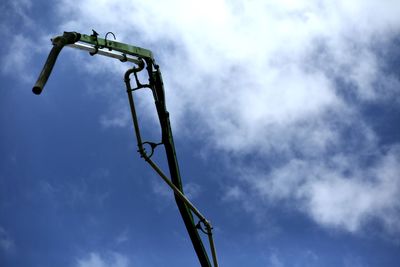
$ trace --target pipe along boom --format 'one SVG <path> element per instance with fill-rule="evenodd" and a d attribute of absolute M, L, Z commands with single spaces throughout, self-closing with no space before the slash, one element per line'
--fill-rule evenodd
<path fill-rule="evenodd" d="M 212 225 L 189 200 L 184 194 L 173 138 L 168 112 L 166 107 L 164 89 L 162 78 L 159 66 L 155 62 L 152 52 L 149 50 L 115 41 L 115 35 L 110 32 L 106 34 L 105 38 L 99 38 L 97 33 L 93 29 L 93 34 L 89 35 L 72 32 L 66 32 L 62 35 L 54 37 L 52 41 L 53 46 L 50 52 L 43 68 L 32 90 L 34 94 L 41 94 L 55 64 L 58 56 L 65 45 L 74 48 L 87 51 L 92 55 L 101 55 L 118 59 L 123 62 L 130 62 L 135 65 L 126 71 L 124 78 L 138 147 L 138 151 L 142 157 L 157 173 L 173 191 L 178 208 L 200 263 L 202 267 L 218 267 L 217 257 L 212 234 Z M 160 143 L 148 142 L 143 142 L 138 121 L 133 93 L 137 90 L 146 88 L 152 91 L 158 116 L 162 134 Z M 170 179 L 151 158 L 156 148 L 161 145 L 164 146 L 169 169 Z M 211 265 L 207 252 L 200 237 L 199 230 L 207 235 L 209 243 L 209 249 L 211 253 L 213 265 Z M 138 73 L 142 71 L 147 71 L 148 77 L 148 83 L 143 84 L 139 81 Z M 131 75 L 134 75 L 135 87 L 131 85 Z M 106 39 L 109 34 L 113 35 L 114 40 Z M 150 153 L 147 152 L 145 148 L 150 148 Z M 195 216 L 198 220 L 195 224 Z"/>

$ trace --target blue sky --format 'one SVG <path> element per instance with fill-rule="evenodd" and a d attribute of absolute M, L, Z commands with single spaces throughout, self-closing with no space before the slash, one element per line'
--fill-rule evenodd
<path fill-rule="evenodd" d="M 42 96 L 33 95 L 31 89 L 51 47 L 50 38 L 66 30 L 90 34 L 93 28 L 102 35 L 112 30 L 118 40 L 152 50 L 163 74 L 167 100 L 185 192 L 213 225 L 220 266 L 342 266 L 346 267 L 397 266 L 400 260 L 400 105 L 399 47 L 400 5 L 397 1 L 247 1 L 118 1 L 82 0 L 78 4 L 68 1 L 5 0 L 0 4 L 1 18 L 0 74 L 2 95 L 0 103 L 0 265 L 9 267 L 26 266 L 101 267 L 198 266 L 197 260 L 170 191 L 138 155 L 122 76 L 129 64 L 67 48 L 63 49 Z M 138 101 L 143 133 L 148 141 L 158 141 L 160 132 L 151 95 L 141 91 Z M 154 158 L 165 168 L 165 159 L 161 149 Z"/>

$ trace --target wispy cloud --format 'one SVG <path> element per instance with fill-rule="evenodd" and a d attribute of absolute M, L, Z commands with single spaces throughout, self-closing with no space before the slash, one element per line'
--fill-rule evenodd
<path fill-rule="evenodd" d="M 321 266 L 320 257 L 316 253 L 308 249 L 304 248 L 296 251 L 296 255 L 291 256 L 295 258 L 294 262 L 288 258 L 286 253 L 281 253 L 283 252 L 276 249 L 272 249 L 267 255 L 267 262 L 268 262 L 267 266 L 275 267 L 294 266 Z"/>
<path fill-rule="evenodd" d="M 225 201 L 235 201 L 242 200 L 245 196 L 245 195 L 241 187 L 237 185 L 232 186 L 226 187 L 225 186 L 224 191 L 225 191 L 223 197 L 222 195 L 222 200 Z"/>
<path fill-rule="evenodd" d="M 163 1 L 124 1 L 114 2 L 87 0 L 78 5 L 64 0 L 58 14 L 63 18 L 63 28 L 85 32 L 93 27 L 104 32 L 117 29 L 120 40 L 153 49 L 161 64 L 167 89 L 167 99 L 176 134 L 190 130 L 190 138 L 203 139 L 210 147 L 226 154 L 227 158 L 251 155 L 261 162 L 250 167 L 244 162 L 235 165 L 240 176 L 241 186 L 258 193 L 254 201 L 296 201 L 298 207 L 321 225 L 339 228 L 354 232 L 360 230 L 365 222 L 373 218 L 383 223 L 387 229 L 398 231 L 399 202 L 395 196 L 400 192 L 397 143 L 385 148 L 380 147 L 380 138 L 360 110 L 365 103 L 388 105 L 399 102 L 399 79 L 387 70 L 385 52 L 400 29 L 400 5 L 395 1 L 376 2 L 372 1 L 252 1 Z M 118 111 L 102 119 L 104 126 L 125 126 Z M 240 199 L 239 185 L 227 189 L 226 197 Z M 110 73 L 115 73 L 115 68 L 111 66 Z"/>
<path fill-rule="evenodd" d="M 152 184 L 152 189 L 153 193 L 154 193 L 159 196 L 163 198 L 171 198 L 171 197 L 173 194 L 172 190 L 164 183 L 160 181 L 153 181 Z"/>
<path fill-rule="evenodd" d="M 97 252 L 93 252 L 91 253 L 90 253 L 86 256 L 82 258 L 77 260 L 76 267 L 125 267 L 132 266 L 128 257 L 116 252 L 108 253 L 104 255 Z"/>
<path fill-rule="evenodd" d="M 115 241 L 117 245 L 118 243 L 118 245 L 126 242 L 129 241 L 130 232 L 128 228 L 127 228 L 121 232 L 116 238 Z"/>
<path fill-rule="evenodd" d="M 0 251 L 1 251 L 9 255 L 15 253 L 16 246 L 14 241 L 9 234 L 4 228 L 0 226 Z"/>
<path fill-rule="evenodd" d="M 9 49 L 2 59 L 2 65 L 1 69 L 3 74 L 19 77 L 24 81 L 29 81 L 33 80 L 33 75 L 26 73 L 25 68 L 25 64 L 31 61 L 32 57 L 32 49 L 30 45 L 31 40 L 20 34 L 10 37 L 11 41 L 8 46 L 8 50 Z"/>
<path fill-rule="evenodd" d="M 54 208 L 59 209 L 64 209 L 66 206 L 71 207 L 84 206 L 88 205 L 92 207 L 103 207 L 106 202 L 109 201 L 109 198 L 112 193 L 112 188 L 107 188 L 102 186 L 98 186 L 99 184 L 104 185 L 107 181 L 110 175 L 110 171 L 105 168 L 99 168 L 93 170 L 88 176 L 71 179 L 45 180 L 38 180 L 37 183 L 38 192 L 40 197 L 45 197 Z"/>
<path fill-rule="evenodd" d="M 48 44 L 49 35 L 42 32 L 40 26 L 39 28 L 30 14 L 32 6 L 32 0 L 18 0 L 16 1 L 10 1 L 2 4 L 2 12 L 4 21 L 8 21 L 8 23 L 2 23 L 0 26 L 0 33 L 3 39 L 6 40 L 0 51 L 1 55 L 0 59 L 1 67 L 1 74 L 16 78 L 22 82 L 33 82 L 34 77 L 30 70 L 33 63 L 32 61 L 33 57 L 44 49 L 44 43 Z M 37 34 L 38 39 L 32 38 L 33 32 Z"/>
<path fill-rule="evenodd" d="M 285 266 L 280 258 L 274 253 L 272 253 L 269 258 L 269 262 L 271 267 L 283 267 Z"/>
<path fill-rule="evenodd" d="M 101 115 L 100 119 L 100 123 L 103 127 L 107 128 L 112 127 L 120 127 L 124 128 L 124 127 L 128 126 L 131 121 L 131 117 L 130 113 L 128 109 L 127 103 L 120 103 L 120 105 L 112 105 L 111 109 L 105 114 Z M 120 102 L 122 101 L 117 101 Z"/>
<path fill-rule="evenodd" d="M 192 182 L 188 183 L 185 183 L 183 187 L 186 196 L 191 200 L 196 198 L 200 195 L 202 191 L 202 187 L 199 184 Z"/>

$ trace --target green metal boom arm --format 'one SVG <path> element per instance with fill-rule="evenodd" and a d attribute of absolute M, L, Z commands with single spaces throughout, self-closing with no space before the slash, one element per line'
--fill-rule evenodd
<path fill-rule="evenodd" d="M 65 45 L 89 51 L 91 55 L 97 54 L 116 58 L 124 62 L 127 61 L 132 62 L 137 66 L 128 70 L 125 74 L 125 80 L 132 117 L 140 154 L 160 176 L 174 192 L 176 202 L 185 225 L 200 263 L 204 267 L 212 267 L 198 231 L 199 230 L 207 234 L 213 261 L 214 267 L 218 267 L 218 264 L 212 234 L 212 227 L 210 223 L 187 198 L 184 194 L 180 174 L 169 118 L 169 114 L 166 107 L 163 83 L 159 66 L 155 64 L 152 52 L 149 50 L 107 39 L 107 34 L 105 38 L 99 38 L 97 33 L 94 30 L 92 35 L 81 34 L 76 32 L 66 32 L 62 35 L 52 39 L 53 48 L 51 50 L 43 68 L 32 90 L 36 95 L 41 93 L 50 75 L 59 54 Z M 133 92 L 142 88 L 147 88 L 151 89 L 154 98 L 162 133 L 161 143 L 157 144 L 150 142 L 142 142 L 138 120 L 136 114 Z M 155 147 L 162 144 L 164 146 L 170 173 L 170 179 L 162 171 L 151 159 Z M 146 69 L 149 77 L 149 84 L 141 84 L 136 73 Z M 135 88 L 131 88 L 130 77 L 133 73 L 135 77 L 136 84 Z M 146 144 L 151 146 L 151 155 L 147 154 L 144 148 Z M 193 214 L 199 219 L 199 223 L 195 224 Z"/>
<path fill-rule="evenodd" d="M 91 56 L 98 53 L 104 55 L 118 58 L 122 61 L 131 61 L 137 64 L 141 61 L 126 57 L 127 55 L 148 60 L 153 60 L 153 56 L 151 51 L 146 49 L 122 43 L 97 37 L 97 34 L 94 30 L 92 35 L 81 34 L 76 32 L 64 32 L 63 35 L 54 37 L 52 40 L 53 47 L 50 52 L 45 64 L 32 90 L 36 95 L 41 93 L 56 62 L 58 56 L 64 46 L 71 46 L 75 48 L 85 49 L 90 51 Z M 110 52 L 112 51 L 116 51 L 121 53 L 119 57 Z M 86 44 L 90 46 L 85 46 Z"/>

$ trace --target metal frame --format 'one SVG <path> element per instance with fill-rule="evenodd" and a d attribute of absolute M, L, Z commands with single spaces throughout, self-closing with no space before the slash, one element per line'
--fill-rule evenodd
<path fill-rule="evenodd" d="M 199 230 L 207 235 L 213 263 L 213 267 L 218 267 L 216 251 L 212 234 L 212 225 L 206 218 L 191 202 L 184 194 L 182 184 L 169 118 L 169 114 L 166 107 L 164 90 L 162 78 L 159 66 L 155 64 L 152 52 L 146 49 L 106 39 L 110 33 L 115 38 L 114 34 L 110 32 L 105 35 L 105 38 L 99 38 L 97 33 L 94 30 L 92 35 L 81 34 L 76 32 L 66 32 L 62 35 L 52 39 L 53 47 L 50 52 L 45 64 L 32 91 L 36 94 L 40 94 L 46 83 L 58 56 L 64 46 L 67 46 L 78 49 L 88 51 L 92 56 L 97 54 L 118 59 L 123 62 L 131 62 L 136 65 L 126 72 L 124 78 L 129 101 L 134 128 L 137 140 L 138 151 L 144 159 L 157 173 L 173 191 L 177 205 L 187 230 L 200 263 L 204 267 L 212 267 L 207 252 L 199 235 Z M 147 142 L 143 142 L 141 135 L 134 101 L 133 92 L 143 88 L 147 88 L 151 90 L 153 94 L 161 128 L 162 136 L 160 143 Z M 164 147 L 169 168 L 170 179 L 151 158 L 157 146 L 163 145 Z M 146 69 L 149 79 L 149 83 L 143 85 L 138 78 L 138 73 Z M 134 74 L 136 86 L 133 89 L 129 77 Z M 149 145 L 152 152 L 148 155 L 145 149 L 145 145 Z M 193 214 L 199 219 L 195 225 Z"/>

